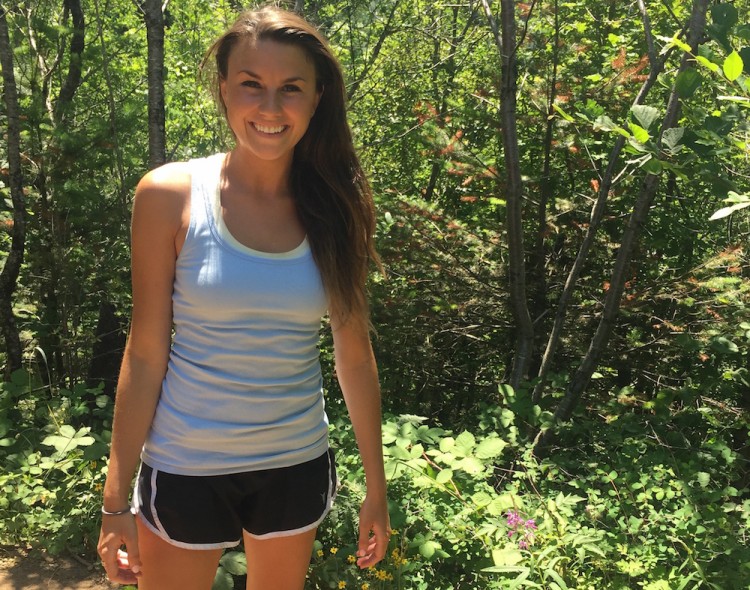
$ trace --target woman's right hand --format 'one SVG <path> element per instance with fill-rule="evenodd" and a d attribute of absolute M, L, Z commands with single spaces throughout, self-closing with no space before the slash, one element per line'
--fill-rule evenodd
<path fill-rule="evenodd" d="M 102 515 L 102 525 L 97 549 L 109 580 L 115 583 L 124 584 L 137 584 L 141 571 L 141 562 L 138 547 L 137 531 L 134 514 L 126 513 L 125 514 L 112 516 L 108 515 Z M 124 544 L 126 551 L 120 550 Z"/>

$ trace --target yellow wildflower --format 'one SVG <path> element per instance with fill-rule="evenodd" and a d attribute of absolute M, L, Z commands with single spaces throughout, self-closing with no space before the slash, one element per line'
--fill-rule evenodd
<path fill-rule="evenodd" d="M 338 548 L 334 547 L 333 546 L 330 550 L 330 552 L 333 556 L 334 555 L 338 552 Z"/>
<path fill-rule="evenodd" d="M 346 582 L 344 581 L 339 581 L 338 583 L 338 587 L 339 589 L 343 589 L 346 588 Z"/>
<path fill-rule="evenodd" d="M 356 562 L 356 558 L 354 555 L 350 555 L 347 557 L 347 561 L 351 564 L 353 564 Z"/>
<path fill-rule="evenodd" d="M 388 579 L 388 574 L 386 571 L 382 570 L 376 570 L 375 575 L 375 577 L 379 580 L 384 581 Z"/>
<path fill-rule="evenodd" d="M 370 590 L 370 584 L 367 582 L 366 582 L 362 584 L 361 589 L 362 590 Z"/>
<path fill-rule="evenodd" d="M 322 557 L 324 554 L 324 553 L 322 549 L 318 549 L 316 553 L 318 557 Z"/>

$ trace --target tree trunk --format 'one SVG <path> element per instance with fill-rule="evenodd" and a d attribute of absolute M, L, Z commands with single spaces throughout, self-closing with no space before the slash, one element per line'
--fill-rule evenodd
<path fill-rule="evenodd" d="M 82 77 L 82 58 L 85 45 L 85 26 L 84 15 L 81 7 L 80 0 L 65 0 L 65 7 L 70 12 L 73 25 L 70 46 L 68 71 L 64 82 L 60 90 L 54 114 L 57 125 L 61 123 L 64 119 L 75 93 L 80 85 Z"/>
<path fill-rule="evenodd" d="M 555 123 L 554 106 L 557 93 L 557 80 L 560 45 L 559 41 L 560 27 L 558 2 L 555 0 L 553 5 L 554 17 L 554 24 L 552 70 L 547 99 L 547 111 L 545 131 L 543 165 L 537 210 L 537 226 L 534 246 L 532 252 L 530 268 L 531 286 L 530 291 L 531 309 L 536 322 L 548 309 L 547 297 L 545 236 L 547 232 L 547 212 L 549 201 L 554 195 L 557 184 L 551 172 L 552 156 L 552 149 Z M 538 361 L 538 352 L 534 356 L 534 366 Z"/>
<path fill-rule="evenodd" d="M 8 123 L 7 134 L 9 177 L 9 185 L 13 207 L 13 221 L 10 250 L 0 273 L 0 328 L 4 339 L 7 358 L 3 377 L 8 378 L 12 372 L 22 367 L 23 353 L 19 334 L 13 310 L 13 298 L 20 270 L 24 257 L 26 229 L 26 213 L 23 192 L 23 175 L 21 166 L 20 131 L 20 121 L 17 91 L 14 74 L 13 53 L 10 42 L 6 15 L 9 10 L 0 6 L 0 63 L 2 67 L 3 85 L 3 95 Z"/>
<path fill-rule="evenodd" d="M 509 384 L 516 390 L 527 375 L 533 349 L 533 327 L 527 303 L 522 213 L 523 188 L 522 184 L 516 122 L 516 97 L 517 87 L 515 2 L 511 0 L 501 0 L 501 31 L 499 30 L 487 0 L 481 0 L 501 56 L 500 119 L 506 176 L 506 230 L 508 235 L 509 263 L 508 269 L 510 302 L 516 330 L 516 340 Z"/>
<path fill-rule="evenodd" d="M 564 397 L 555 412 L 555 418 L 561 422 L 569 419 L 589 381 L 607 344 L 616 319 L 633 251 L 646 220 L 660 181 L 660 176 L 648 173 L 644 179 L 627 226 L 624 232 L 613 269 L 608 292 L 605 299 L 603 313 L 589 348 Z M 691 12 L 687 41 L 692 53 L 696 52 L 704 33 L 709 0 L 694 0 Z M 673 89 L 668 102 L 667 109 L 662 125 L 661 133 L 670 128 L 675 126 L 679 118 L 680 104 L 677 92 Z M 683 54 L 678 73 L 690 66 L 691 55 Z M 548 436 L 544 435 L 540 440 L 540 446 L 544 447 Z"/>
<path fill-rule="evenodd" d="M 114 399 L 118 374 L 126 341 L 125 332 L 125 322 L 116 313 L 115 305 L 103 299 L 100 305 L 96 329 L 96 339 L 94 343 L 87 381 L 87 387 L 97 387 L 100 383 L 104 384 L 103 393 Z"/>
<path fill-rule="evenodd" d="M 573 265 L 569 273 L 557 306 L 557 310 L 538 372 L 532 397 L 533 403 L 540 403 L 547 380 L 561 337 L 569 305 L 577 282 L 604 216 L 608 196 L 612 186 L 621 151 L 625 144 L 625 138 L 618 135 L 608 159 L 608 165 L 600 181 L 600 185 L 595 203 L 591 211 L 589 226 Z M 632 106 L 642 104 L 661 73 L 670 54 L 669 52 L 659 58 L 651 56 L 649 76 L 644 82 Z M 650 24 L 644 7 L 643 18 L 646 37 L 651 38 Z"/>
<path fill-rule="evenodd" d="M 141 6 L 147 30 L 148 60 L 148 110 L 149 132 L 149 168 L 155 168 L 166 162 L 165 115 L 164 74 L 164 21 L 161 0 L 144 0 Z"/>

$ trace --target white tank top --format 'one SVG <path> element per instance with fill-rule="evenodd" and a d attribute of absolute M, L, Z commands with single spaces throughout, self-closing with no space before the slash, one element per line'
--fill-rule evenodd
<path fill-rule="evenodd" d="M 324 408 L 318 344 L 321 319 L 328 307 L 324 289 L 307 240 L 289 253 L 272 254 L 255 251 L 235 241 L 223 223 L 220 205 L 220 172 L 225 154 L 191 161 L 192 177 L 190 225 L 177 261 L 173 295 L 174 334 L 168 367 L 152 425 L 142 452 L 142 460 L 158 470 L 185 475 L 215 475 L 289 466 L 316 458 L 328 449 L 328 423 Z"/>

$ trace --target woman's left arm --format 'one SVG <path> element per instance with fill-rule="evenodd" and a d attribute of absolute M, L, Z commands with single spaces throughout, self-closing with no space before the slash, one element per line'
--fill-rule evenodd
<path fill-rule="evenodd" d="M 358 555 L 357 565 L 362 568 L 374 566 L 385 556 L 388 546 L 390 531 L 382 447 L 381 414 L 381 397 L 376 363 L 369 336 L 367 322 L 350 317 L 347 321 L 340 323 L 332 322 L 332 327 L 336 372 L 354 430 L 365 473 L 367 494 L 360 510 Z"/>

